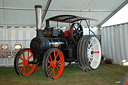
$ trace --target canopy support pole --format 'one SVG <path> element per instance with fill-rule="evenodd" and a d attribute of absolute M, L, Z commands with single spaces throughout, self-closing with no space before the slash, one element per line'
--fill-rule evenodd
<path fill-rule="evenodd" d="M 45 17 L 47 13 L 47 12 L 52 0 L 48 0 L 46 5 L 45 8 L 45 9 L 42 15 L 42 24 L 43 22 Z"/>

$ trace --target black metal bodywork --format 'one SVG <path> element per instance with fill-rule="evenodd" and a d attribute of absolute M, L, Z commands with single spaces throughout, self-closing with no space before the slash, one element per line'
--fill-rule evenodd
<path fill-rule="evenodd" d="M 76 59 L 76 54 L 77 56 L 76 52 L 77 44 L 76 44 L 72 42 L 70 42 L 70 38 L 68 37 L 64 37 L 64 31 L 63 34 L 61 29 L 61 31 L 61 35 L 56 36 L 52 36 L 56 34 L 51 33 L 48 34 L 47 32 L 50 30 L 45 29 L 43 30 L 42 31 L 42 35 L 40 36 L 38 36 L 32 39 L 30 46 L 30 48 L 32 51 L 35 57 L 36 57 L 40 60 L 37 60 L 41 62 L 43 58 L 43 53 L 44 55 L 46 51 L 51 48 L 58 48 L 63 52 L 65 57 L 65 61 L 68 62 L 75 61 Z M 42 57 L 41 60 L 37 57 Z M 59 33 L 60 31 L 56 31 Z M 53 29 L 52 31 L 54 31 Z M 62 37 L 59 37 L 60 36 Z"/>
<path fill-rule="evenodd" d="M 73 27 L 76 22 L 79 26 L 81 34 L 80 35 L 79 31 L 77 31 L 78 29 L 75 30 L 77 33 L 78 37 L 77 41 L 78 41 L 83 34 L 83 29 L 81 25 L 81 21 L 85 20 L 87 24 L 88 28 L 89 28 L 89 24 L 88 24 L 87 20 L 92 20 L 97 21 L 97 20 L 89 18 L 77 16 L 71 15 L 60 15 L 56 16 L 46 19 L 46 26 L 43 31 L 41 28 L 41 20 L 40 15 L 42 14 L 38 13 L 40 10 L 41 6 L 40 5 L 38 6 L 39 5 L 35 6 L 36 10 L 36 16 L 37 14 L 36 18 L 37 24 L 36 22 L 37 26 L 37 36 L 34 38 L 32 40 L 30 44 L 30 48 L 34 55 L 35 59 L 37 59 L 37 61 L 41 62 L 43 60 L 43 56 L 46 52 L 48 49 L 53 48 L 58 48 L 63 52 L 64 56 L 66 62 L 71 62 L 77 60 L 76 57 L 77 59 L 77 43 L 78 42 L 74 42 L 73 35 L 74 31 L 71 27 Z M 71 23 L 72 25 L 71 24 L 70 31 L 71 31 L 69 37 L 66 37 L 64 36 L 65 32 L 64 32 L 60 29 L 55 29 L 52 27 L 50 27 L 49 23 L 50 21 L 54 21 L 57 22 L 57 26 L 58 24 L 58 22 Z M 89 33 L 91 30 L 89 29 Z"/>

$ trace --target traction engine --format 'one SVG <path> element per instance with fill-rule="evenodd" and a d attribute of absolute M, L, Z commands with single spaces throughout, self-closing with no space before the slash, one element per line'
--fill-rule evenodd
<path fill-rule="evenodd" d="M 100 43 L 97 37 L 89 28 L 89 22 L 88 24 L 87 20 L 92 20 L 97 21 L 94 19 L 77 16 L 71 15 L 60 15 L 56 16 L 46 19 L 46 26 L 42 31 L 41 20 L 41 10 L 42 6 L 38 5 L 35 6 L 36 16 L 36 37 L 32 39 L 30 44 L 30 48 L 26 48 L 22 49 L 17 53 L 14 61 L 14 65 L 16 73 L 21 76 L 24 76 L 32 74 L 35 70 L 37 65 L 42 65 L 43 67 L 44 74 L 45 74 L 47 78 L 51 79 L 55 79 L 60 77 L 62 74 L 65 66 L 65 62 L 68 62 L 68 64 L 75 61 L 79 63 L 81 68 L 84 70 L 93 70 L 97 69 L 100 63 L 101 57 L 101 50 Z M 56 21 L 58 26 L 58 22 L 68 23 L 71 24 L 70 28 L 66 28 L 65 32 L 61 29 L 50 27 L 50 21 Z M 95 35 L 83 35 L 83 28 L 81 24 L 82 21 L 85 21 L 87 25 L 89 30 L 89 34 L 91 32 Z"/>

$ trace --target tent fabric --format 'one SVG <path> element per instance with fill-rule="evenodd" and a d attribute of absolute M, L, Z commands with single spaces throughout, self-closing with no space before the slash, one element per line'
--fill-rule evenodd
<path fill-rule="evenodd" d="M 127 34 L 128 30 L 128 23 L 122 23 L 124 24 L 119 24 L 111 26 L 104 27 L 103 26 L 101 36 L 103 37 L 101 38 L 102 44 L 102 53 L 105 58 L 111 58 L 115 64 L 119 64 L 122 65 L 122 60 L 128 60 L 128 52 L 126 52 L 128 49 L 128 43 L 127 45 L 128 41 L 128 32 Z"/>
<path fill-rule="evenodd" d="M 45 18 L 46 19 L 53 16 L 60 15 L 73 15 L 92 18 L 99 20 L 95 22 L 92 21 L 91 24 L 93 26 L 97 26 L 110 14 L 124 2 L 127 0 L 69 0 L 52 0 L 46 15 Z M 0 25 L 20 25 L 35 26 L 36 21 L 35 16 L 35 11 L 34 6 L 37 5 L 42 5 L 42 14 L 45 10 L 45 8 L 48 0 L 0 0 Z M 51 23 L 52 26 L 57 26 L 53 23 Z M 45 24 L 47 23 L 43 22 L 43 26 L 45 26 Z M 63 24 L 59 24 L 60 26 L 64 26 Z"/>

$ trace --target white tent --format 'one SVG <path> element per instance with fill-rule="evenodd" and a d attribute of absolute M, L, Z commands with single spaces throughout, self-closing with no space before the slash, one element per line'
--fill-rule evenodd
<path fill-rule="evenodd" d="M 128 0 L 0 0 L 0 45 L 4 44 L 8 44 L 10 50 L 13 52 L 15 43 L 16 44 L 21 44 L 23 48 L 29 47 L 30 42 L 33 37 L 35 37 L 36 33 L 35 31 L 36 27 L 35 9 L 34 6 L 37 5 L 42 5 L 42 16 L 43 26 L 45 26 L 45 19 L 58 15 L 65 15 L 63 14 L 69 15 L 73 15 L 92 18 L 99 20 L 97 21 L 93 21 L 91 22 L 91 26 L 96 26 L 96 31 L 93 27 L 93 31 L 97 34 L 100 34 L 98 29 L 98 31 L 97 32 L 97 27 L 101 28 L 99 27 L 102 25 L 116 13 L 123 7 L 128 3 Z M 102 53 L 107 57 L 113 58 L 115 63 L 121 64 L 121 60 L 124 59 L 128 59 L 123 55 L 127 55 L 124 50 L 122 50 L 123 48 L 123 44 L 128 42 L 126 41 L 127 37 L 127 33 L 125 31 L 124 35 L 118 35 L 119 37 L 122 36 L 126 38 L 125 41 L 126 42 L 122 43 L 124 40 L 122 40 L 123 38 L 116 39 L 115 37 L 117 37 L 116 35 L 108 34 L 115 32 L 114 30 L 121 32 L 122 32 L 123 29 L 126 30 L 127 30 L 127 28 L 120 29 L 115 28 L 115 25 L 112 30 L 109 26 L 107 29 L 105 29 L 103 28 L 101 33 L 102 37 L 102 49 L 103 49 Z M 13 58 L 0 58 L 0 66 L 4 66 L 13 65 L 14 60 L 14 56 Z M 121 50 L 124 51 L 122 54 L 119 48 L 118 52 L 116 48 L 117 46 L 122 46 Z M 56 23 L 50 22 L 53 26 L 56 26 Z M 60 24 L 58 25 L 63 27 L 65 24 L 58 23 Z M 118 56 L 115 55 L 116 53 L 117 52 L 121 54 Z M 118 41 L 123 41 L 119 43 L 118 42 Z M 111 47 L 111 45 L 114 46 L 116 47 Z M 125 25 L 123 25 L 119 26 L 121 27 Z M 87 33 L 89 32 L 87 31 L 86 31 Z M 127 25 L 125 26 L 126 27 L 127 27 Z M 107 32 L 110 31 L 112 32 Z M 119 57 L 122 56 L 124 57 Z"/>
<path fill-rule="evenodd" d="M 35 26 L 36 21 L 35 20 L 35 13 L 34 6 L 37 5 L 42 5 L 42 9 L 43 13 L 42 16 L 45 20 L 46 19 L 50 17 L 62 14 L 67 14 L 80 16 L 92 18 L 99 20 L 95 22 L 91 22 L 92 27 L 93 26 L 97 26 L 99 27 L 105 22 L 126 4 L 127 4 L 128 0 L 0 0 L 0 25 L 18 25 Z M 43 22 L 43 26 L 44 26 L 45 22 Z"/>

